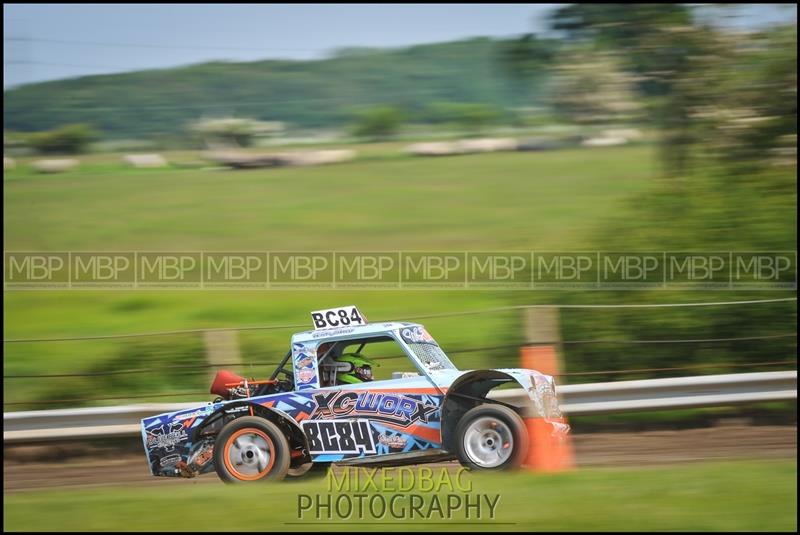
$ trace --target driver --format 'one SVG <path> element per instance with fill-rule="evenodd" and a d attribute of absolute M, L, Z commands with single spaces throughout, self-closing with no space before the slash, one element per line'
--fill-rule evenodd
<path fill-rule="evenodd" d="M 355 384 L 373 381 L 372 367 L 380 365 L 375 362 L 365 357 L 358 353 L 345 353 L 335 358 L 336 366 L 336 384 Z"/>

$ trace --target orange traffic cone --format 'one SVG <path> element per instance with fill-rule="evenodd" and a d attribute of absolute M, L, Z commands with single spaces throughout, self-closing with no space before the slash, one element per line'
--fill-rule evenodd
<path fill-rule="evenodd" d="M 569 470 L 575 467 L 571 436 L 563 431 L 569 428 L 566 417 L 556 418 L 550 418 L 534 417 L 525 419 L 530 444 L 526 462 L 527 467 L 533 471 L 544 471 L 548 472 Z M 535 370 L 548 375 L 558 376 L 561 371 L 554 346 L 526 346 L 521 349 L 522 367 Z"/>

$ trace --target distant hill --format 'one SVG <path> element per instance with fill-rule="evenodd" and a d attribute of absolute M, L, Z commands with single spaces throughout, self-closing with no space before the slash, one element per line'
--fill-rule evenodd
<path fill-rule="evenodd" d="M 4 129 L 19 131 L 37 131 L 68 123 L 88 123 L 112 137 L 132 137 L 183 131 L 187 122 L 203 117 L 233 115 L 282 121 L 297 127 L 337 126 L 348 122 L 358 106 L 386 104 L 399 106 L 420 117 L 433 102 L 478 102 L 504 107 L 535 105 L 544 76 L 536 73 L 524 80 L 511 76 L 504 61 L 504 52 L 511 41 L 477 38 L 463 41 L 415 46 L 399 49 L 344 49 L 327 59 L 310 61 L 272 60 L 253 62 L 214 62 L 177 68 L 92 76 L 22 86 L 4 92 Z"/>

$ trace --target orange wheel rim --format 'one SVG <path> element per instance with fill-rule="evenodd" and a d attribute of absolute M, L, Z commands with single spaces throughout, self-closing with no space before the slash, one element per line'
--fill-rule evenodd
<path fill-rule="evenodd" d="M 260 479 L 269 473 L 274 464 L 275 454 L 274 443 L 266 433 L 258 429 L 252 428 L 244 428 L 233 433 L 227 440 L 224 446 L 223 455 L 224 464 L 229 473 L 238 480 L 249 481 Z"/>

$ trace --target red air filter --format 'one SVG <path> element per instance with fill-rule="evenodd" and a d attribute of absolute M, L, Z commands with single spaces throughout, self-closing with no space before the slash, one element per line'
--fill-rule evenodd
<path fill-rule="evenodd" d="M 210 392 L 227 399 L 229 395 L 229 387 L 225 385 L 238 384 L 245 380 L 244 378 L 232 372 L 225 370 L 219 370 L 216 375 L 211 387 Z"/>

